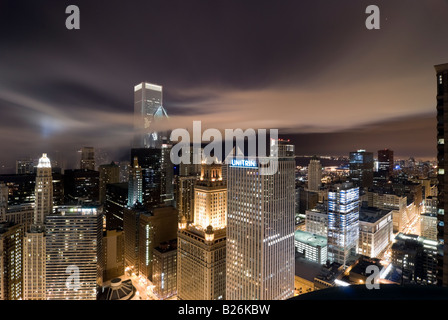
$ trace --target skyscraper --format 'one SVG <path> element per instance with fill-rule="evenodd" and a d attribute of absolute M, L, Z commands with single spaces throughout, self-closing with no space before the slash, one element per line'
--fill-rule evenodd
<path fill-rule="evenodd" d="M 57 212 L 46 217 L 46 284 L 48 300 L 96 300 L 98 291 L 102 284 L 104 261 L 102 246 L 102 226 L 103 222 L 102 215 L 94 208 L 88 208 L 72 206 L 58 208 Z M 71 282 L 69 278 L 71 273 L 79 271 L 79 283 L 75 276 Z"/>
<path fill-rule="evenodd" d="M 161 118 L 167 117 L 166 111 L 163 107 L 163 90 L 162 86 L 151 84 L 146 82 L 142 82 L 134 87 L 134 127 L 136 132 L 135 136 L 134 147 L 140 148 L 159 147 L 163 140 L 167 138 L 166 133 L 154 131 L 154 122 Z"/>
<path fill-rule="evenodd" d="M 103 208 L 103 212 L 105 216 L 106 220 L 106 230 L 123 230 L 123 223 L 124 211 L 128 204 L 128 183 L 115 183 L 113 184 L 108 184 L 106 187 L 106 200 Z"/>
<path fill-rule="evenodd" d="M 448 144 L 444 144 L 447 139 L 448 107 L 448 63 L 435 66 L 437 86 L 437 156 L 438 178 L 438 204 L 437 208 L 438 212 L 438 226 L 437 228 L 439 244 L 443 246 L 443 253 L 438 255 L 437 281 L 439 285 L 448 286 L 448 213 L 448 201 L 444 198 L 448 193 L 448 176 L 445 172 L 448 168 L 447 162 L 448 160 Z"/>
<path fill-rule="evenodd" d="M 154 248 L 153 275 L 154 294 L 160 299 L 166 299 L 176 294 L 177 292 L 177 238 L 169 242 L 163 242 L 158 247 Z"/>
<path fill-rule="evenodd" d="M 373 171 L 374 167 L 373 152 L 367 152 L 364 150 L 358 150 L 355 152 L 350 152 L 350 158 L 349 162 L 350 172 L 350 176 L 354 184 L 362 188 L 368 188 L 373 186 Z"/>
<path fill-rule="evenodd" d="M 142 177 L 142 200 L 145 205 L 149 207 L 153 205 L 158 205 L 164 203 L 170 205 L 173 198 L 173 165 L 170 158 L 171 144 L 163 144 L 158 148 L 135 148 L 131 149 L 131 158 L 133 159 L 138 158 L 138 163 L 141 167 Z"/>
<path fill-rule="evenodd" d="M 394 159 L 393 151 L 388 149 L 381 149 L 383 150 L 378 150 L 378 173 L 382 176 L 386 177 L 387 178 L 391 177 L 393 173 Z"/>
<path fill-rule="evenodd" d="M 317 191 L 319 190 L 321 186 L 322 172 L 322 166 L 318 158 L 317 157 L 313 157 L 310 161 L 309 165 L 308 166 L 308 190 L 311 191 Z"/>
<path fill-rule="evenodd" d="M 23 286 L 23 296 L 24 300 L 46 300 L 46 240 L 44 228 L 43 226 L 32 225 L 30 230 L 25 233 L 23 251 L 23 271 L 24 275 Z"/>
<path fill-rule="evenodd" d="M 80 169 L 93 170 L 95 170 L 95 155 L 94 148 L 92 147 L 82 147 L 81 152 Z"/>
<path fill-rule="evenodd" d="M 23 245 L 23 225 L 15 224 L 8 222 L 4 222 L 0 224 L 0 300 L 21 300 L 23 297 L 23 265 L 22 261 L 23 253 L 22 255 Z"/>
<path fill-rule="evenodd" d="M 6 214 L 8 210 L 8 195 L 9 191 L 7 185 L 2 182 L 0 182 L 0 222 L 5 222 L 6 220 Z"/>
<path fill-rule="evenodd" d="M 52 175 L 51 164 L 50 160 L 45 153 L 40 157 L 37 167 L 37 171 L 35 189 L 35 209 L 34 224 L 39 225 L 43 225 L 45 221 L 46 216 L 52 213 L 53 209 L 53 190 Z"/>
<path fill-rule="evenodd" d="M 23 283 L 24 299 L 29 300 L 42 300 L 46 299 L 46 256 L 45 229 L 46 217 L 53 214 L 53 185 L 51 163 L 46 154 L 43 154 L 38 163 L 37 170 L 35 188 L 35 208 L 33 224 L 26 232 L 24 237 L 23 258 L 24 278 Z"/>
<path fill-rule="evenodd" d="M 193 222 L 194 214 L 194 196 L 195 198 L 194 190 L 194 186 L 198 177 L 196 176 L 177 176 L 176 201 L 176 207 L 179 213 L 179 217 L 184 217 L 188 223 Z"/>
<path fill-rule="evenodd" d="M 153 268 L 154 248 L 160 245 L 160 243 L 172 240 L 177 238 L 177 228 L 178 214 L 176 209 L 171 206 L 162 206 L 158 207 L 154 207 L 149 211 L 139 214 L 138 247 L 139 274 L 147 278 L 152 282 L 153 272 Z"/>
<path fill-rule="evenodd" d="M 351 256 L 355 256 L 357 252 L 359 236 L 359 187 L 353 187 L 353 183 L 342 183 L 334 186 L 328 193 L 328 255 L 330 262 L 336 262 L 346 266 Z"/>
<path fill-rule="evenodd" d="M 178 298 L 185 300 L 216 300 L 225 299 L 226 277 L 226 236 L 227 190 L 226 183 L 222 177 L 222 166 L 219 162 L 208 165 L 202 164 L 201 175 L 194 188 L 194 216 L 192 223 L 188 223 L 187 217 L 182 216 L 179 226 L 178 235 Z"/>
<path fill-rule="evenodd" d="M 117 165 L 113 162 L 109 163 L 111 164 L 100 165 L 99 168 L 99 200 L 100 204 L 104 204 L 106 200 L 106 186 L 107 184 L 118 183 L 119 181 L 119 166 Z"/>
<path fill-rule="evenodd" d="M 260 174 L 263 167 L 268 165 L 261 162 L 262 158 L 258 157 L 251 161 L 231 161 L 228 168 L 228 205 L 226 267 L 227 271 L 226 284 L 226 299 L 235 300 L 253 300 L 257 299 L 278 300 L 292 297 L 294 289 L 294 272 L 295 268 L 294 257 L 295 174 L 294 145 L 283 146 L 279 145 L 278 159 L 270 156 L 270 160 L 277 159 L 278 169 L 273 175 L 264 175 Z"/>
<path fill-rule="evenodd" d="M 129 181 L 128 194 L 128 207 L 133 207 L 138 201 L 138 203 L 142 203 L 143 202 L 142 193 L 142 171 L 140 165 L 139 165 L 137 157 L 134 157 L 133 161 L 133 165 L 130 171 Z"/>

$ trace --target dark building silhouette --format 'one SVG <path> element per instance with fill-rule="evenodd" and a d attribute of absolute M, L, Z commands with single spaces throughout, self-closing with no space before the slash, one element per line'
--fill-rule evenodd
<path fill-rule="evenodd" d="M 88 204 L 97 203 L 99 200 L 99 172 L 91 170 L 83 169 L 75 169 L 71 170 L 65 170 L 64 175 L 64 187 L 65 203 L 70 204 Z"/>
<path fill-rule="evenodd" d="M 379 175 L 388 178 L 392 176 L 393 172 L 394 158 L 394 154 L 392 150 L 386 149 L 381 149 L 383 150 L 378 150 L 378 171 Z"/>
<path fill-rule="evenodd" d="M 128 183 L 115 183 L 111 184 L 106 184 L 106 200 L 104 204 L 104 214 L 106 218 L 106 230 L 115 230 L 119 229 L 123 230 L 123 222 L 124 210 L 127 205 L 128 199 Z"/>
<path fill-rule="evenodd" d="M 448 246 L 446 245 L 448 242 L 448 230 L 445 229 L 448 227 L 448 202 L 445 201 L 445 194 L 447 193 L 448 183 L 447 179 L 448 177 L 444 171 L 448 169 L 447 162 L 447 144 L 444 143 L 447 138 L 448 108 L 448 63 L 435 66 L 437 86 L 437 151 L 438 173 L 438 223 L 437 227 L 439 244 L 443 244 L 443 251 L 438 256 L 438 267 L 437 271 L 438 277 L 438 283 L 448 287 Z"/>
<path fill-rule="evenodd" d="M 355 152 L 350 152 L 350 158 L 349 162 L 350 174 L 351 179 L 356 186 L 363 188 L 368 188 L 373 186 L 373 167 L 374 169 L 373 152 L 367 152 L 364 150 L 358 150 Z"/>

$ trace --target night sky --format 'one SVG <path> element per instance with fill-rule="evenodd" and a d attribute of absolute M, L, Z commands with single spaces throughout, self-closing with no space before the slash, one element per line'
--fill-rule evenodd
<path fill-rule="evenodd" d="M 170 116 L 169 127 L 189 128 L 194 120 L 202 120 L 203 128 L 277 128 L 296 143 L 296 154 L 343 155 L 360 148 L 375 152 L 382 148 L 391 148 L 400 157 L 432 158 L 436 153 L 436 81 L 434 65 L 448 62 L 448 0 L 402 1 L 300 1 L 198 0 L 124 1 L 40 1 L 0 0 L 0 165 L 12 166 L 16 158 L 58 152 L 71 160 L 81 146 L 93 146 L 121 154 L 129 148 L 133 126 L 133 86 L 146 81 L 164 86 L 164 106 Z M 380 7 L 381 30 L 367 30 L 365 9 L 371 3 Z M 81 12 L 81 30 L 67 30 L 65 7 L 76 4 Z"/>

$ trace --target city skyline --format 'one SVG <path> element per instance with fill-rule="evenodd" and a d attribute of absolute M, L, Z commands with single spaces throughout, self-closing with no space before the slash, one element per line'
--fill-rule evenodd
<path fill-rule="evenodd" d="M 435 93 L 432 66 L 447 61 L 448 44 L 428 40 L 427 33 L 442 39 L 448 23 L 443 13 L 448 9 L 447 1 L 436 0 L 417 4 L 381 4 L 382 29 L 370 31 L 365 28 L 365 1 L 334 4 L 318 1 L 314 4 L 301 4 L 289 1 L 273 6 L 266 2 L 246 3 L 229 2 L 213 6 L 197 1 L 167 5 L 157 1 L 151 4 L 152 19 L 133 19 L 142 15 L 147 4 L 141 2 L 132 6 L 112 1 L 106 6 L 78 1 L 82 17 L 82 29 L 71 32 L 65 28 L 65 4 L 26 4 L 3 2 L 0 8 L 0 34 L 3 40 L 0 46 L 0 66 L 3 71 L 0 80 L 1 135 L 0 146 L 9 150 L 0 165 L 12 167 L 14 159 L 44 152 L 51 155 L 56 151 L 67 154 L 87 145 L 97 148 L 114 149 L 120 154 L 131 145 L 133 126 L 133 87 L 144 80 L 164 86 L 164 107 L 170 115 L 170 126 L 181 128 L 191 126 L 193 120 L 201 120 L 207 127 L 224 128 L 277 128 L 294 142 L 298 154 L 344 154 L 360 148 L 373 151 L 383 148 L 395 149 L 397 157 L 413 156 L 427 159 L 435 157 Z M 23 50 L 23 45 L 32 39 L 40 42 L 31 50 Z M 128 50 L 113 50 L 124 47 Z"/>
<path fill-rule="evenodd" d="M 397 291 L 396 298 L 448 299 L 448 214 L 447 188 L 448 60 L 448 0 L 372 3 L 362 0 L 304 2 L 295 0 L 267 1 L 142 0 L 80 1 L 71 4 L 44 0 L 26 5 L 16 0 L 0 1 L 0 182 L 0 300 L 176 300 L 176 316 L 187 315 L 263 314 L 260 310 L 276 300 L 385 299 Z M 223 309 L 192 306 L 191 301 L 224 300 Z M 249 309 L 243 306 L 247 300 L 254 301 Z"/>

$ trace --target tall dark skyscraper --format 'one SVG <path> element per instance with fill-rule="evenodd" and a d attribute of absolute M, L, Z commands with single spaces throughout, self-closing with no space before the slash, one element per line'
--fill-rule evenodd
<path fill-rule="evenodd" d="M 378 150 L 378 171 L 381 176 L 387 177 L 387 178 L 392 176 L 393 172 L 394 158 L 394 154 L 392 150 L 386 149 L 381 149 L 383 150 Z"/>
<path fill-rule="evenodd" d="M 437 226 L 438 238 L 439 243 L 443 245 L 443 252 L 439 251 L 438 260 L 437 281 L 444 286 L 448 286 L 448 229 L 448 217 L 443 213 L 448 212 L 448 203 L 444 199 L 448 186 L 447 176 L 444 169 L 448 169 L 447 164 L 447 146 L 444 141 L 447 139 L 448 125 L 448 63 L 435 66 L 437 86 L 437 150 L 438 172 L 438 202 L 437 211 L 438 222 Z"/>
<path fill-rule="evenodd" d="M 173 165 L 171 162 L 169 154 L 171 146 L 169 145 L 164 145 L 160 148 L 143 148 L 131 149 L 131 158 L 133 159 L 137 158 L 138 163 L 141 167 L 142 175 L 142 188 L 143 198 L 142 203 L 147 206 L 159 205 L 161 202 L 169 205 L 173 198 Z"/>
<path fill-rule="evenodd" d="M 372 152 L 367 152 L 364 150 L 358 150 L 355 152 L 350 152 L 350 160 L 349 164 L 350 168 L 350 175 L 352 180 L 355 185 L 364 188 L 373 187 L 373 169 L 374 165 Z"/>

